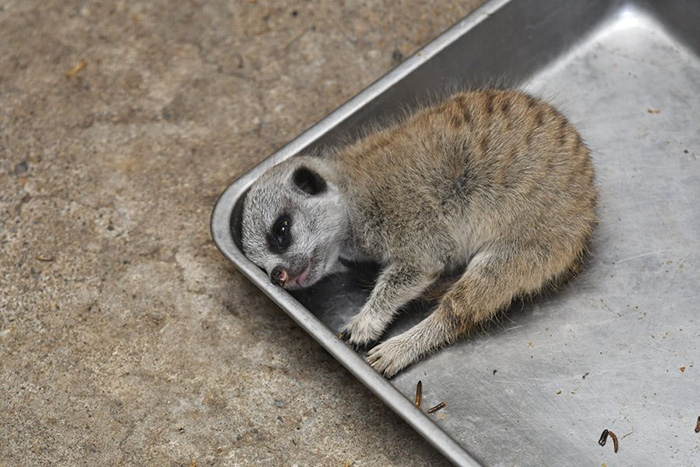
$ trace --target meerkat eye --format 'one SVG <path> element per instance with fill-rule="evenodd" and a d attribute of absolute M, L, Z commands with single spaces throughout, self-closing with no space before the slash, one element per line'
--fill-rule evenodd
<path fill-rule="evenodd" d="M 277 253 L 281 252 L 287 249 L 291 243 L 291 235 L 290 231 L 291 225 L 291 219 L 287 214 L 283 214 L 275 221 L 270 235 L 268 238 L 268 242 L 271 250 Z"/>
<path fill-rule="evenodd" d="M 306 167 L 300 167 L 293 173 L 292 178 L 293 182 L 297 188 L 306 193 L 313 196 L 322 193 L 326 190 L 326 182 L 319 174 Z"/>

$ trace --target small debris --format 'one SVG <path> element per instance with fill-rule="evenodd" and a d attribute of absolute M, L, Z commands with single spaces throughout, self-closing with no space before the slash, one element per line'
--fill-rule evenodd
<path fill-rule="evenodd" d="M 497 369 L 494 369 L 493 371 L 493 375 L 495 375 L 497 373 Z"/>
<path fill-rule="evenodd" d="M 678 369 L 682 372 L 685 372 L 686 367 L 684 366 L 682 366 Z"/>
<path fill-rule="evenodd" d="M 660 110 L 651 108 L 648 108 L 647 111 L 650 114 L 659 114 L 660 112 Z"/>
<path fill-rule="evenodd" d="M 586 378 L 589 374 L 589 372 L 586 372 L 582 377 L 582 379 L 586 379 Z"/>
<path fill-rule="evenodd" d="M 598 443 L 601 446 L 605 446 L 608 436 L 613 440 L 613 442 L 614 452 L 617 453 L 619 449 L 619 443 L 617 437 L 613 432 L 606 429 L 602 432 L 602 433 Z"/>
<path fill-rule="evenodd" d="M 46 255 L 38 254 L 40 255 L 36 255 L 35 258 L 37 261 L 44 262 L 52 262 L 54 261 L 54 257 Z"/>
<path fill-rule="evenodd" d="M 415 395 L 414 404 L 417 408 L 421 409 L 422 397 L 422 381 L 418 381 L 416 388 Z"/>
<path fill-rule="evenodd" d="M 609 435 L 612 440 L 613 440 L 614 452 L 615 453 L 617 453 L 619 449 L 619 445 L 617 437 L 612 431 L 609 431 Z"/>
<path fill-rule="evenodd" d="M 274 402 L 277 407 L 280 408 L 284 407 L 284 405 L 283 401 L 277 400 L 274 401 Z"/>
<path fill-rule="evenodd" d="M 629 436 L 634 433 L 634 429 L 631 429 L 633 430 L 628 433 L 624 435 L 619 438 L 621 440 Z"/>
<path fill-rule="evenodd" d="M 392 60 L 397 63 L 399 63 L 403 60 L 404 56 L 403 55 L 399 49 L 395 49 L 392 54 Z"/>
<path fill-rule="evenodd" d="M 418 381 L 416 388 L 414 403 L 415 406 L 420 409 L 422 404 L 422 381 Z M 447 405 L 444 400 L 435 406 L 427 410 L 427 414 L 432 414 L 442 409 Z M 438 418 L 442 419 L 445 417 L 440 417 Z"/>
<path fill-rule="evenodd" d="M 193 459 L 190 464 L 189 467 L 197 467 L 197 464 L 196 459 Z"/>
<path fill-rule="evenodd" d="M 28 166 L 28 162 L 25 160 L 16 164 L 14 170 L 16 175 L 18 175 L 27 172 L 29 167 Z"/>
<path fill-rule="evenodd" d="M 557 390 L 556 393 L 558 395 L 559 395 L 563 392 L 561 390 Z"/>
<path fill-rule="evenodd" d="M 435 406 L 431 408 L 427 411 L 428 414 L 432 414 L 440 410 L 446 406 L 447 405 L 445 401 L 441 402 Z"/>
<path fill-rule="evenodd" d="M 602 433 L 599 439 L 598 444 L 601 446 L 605 446 L 609 432 L 606 428 Z"/>
<path fill-rule="evenodd" d="M 73 68 L 67 72 L 66 73 L 66 78 L 69 79 L 75 76 L 84 70 L 87 66 L 87 62 L 86 61 L 82 61 Z"/>
<path fill-rule="evenodd" d="M 695 429 L 695 433 L 700 433 L 700 416 L 698 416 L 698 417 Z"/>

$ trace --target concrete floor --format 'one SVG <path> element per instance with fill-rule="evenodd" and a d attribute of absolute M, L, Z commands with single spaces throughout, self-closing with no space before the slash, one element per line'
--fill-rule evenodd
<path fill-rule="evenodd" d="M 207 228 L 214 201 L 232 180 L 363 88 L 482 2 L 403 0 L 396 2 L 223 0 L 76 1 L 1 0 L 0 9 L 0 466 L 33 465 L 441 465 L 447 462 L 235 270 L 215 248 Z"/>

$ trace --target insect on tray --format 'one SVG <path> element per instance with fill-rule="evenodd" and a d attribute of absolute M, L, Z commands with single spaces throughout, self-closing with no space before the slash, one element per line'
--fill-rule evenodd
<path fill-rule="evenodd" d="M 212 217 L 212 232 L 219 249 L 247 276 L 368 387 L 454 463 L 462 465 L 656 465 L 693 465 L 700 452 L 700 436 L 694 432 L 700 411 L 700 384 L 698 292 L 700 285 L 700 67 L 700 2 L 495 0 L 484 5 L 405 62 L 232 184 L 219 199 Z M 336 336 L 339 330 L 362 306 L 369 293 L 357 273 L 348 273 L 293 295 L 271 284 L 266 274 L 243 257 L 236 238 L 241 202 L 252 182 L 271 165 L 292 156 L 356 136 L 362 127 L 398 113 L 448 89 L 479 86 L 500 81 L 536 94 L 553 103 L 577 126 L 591 150 L 597 176 L 600 222 L 583 272 L 558 292 L 516 305 L 482 333 L 469 337 L 415 364 L 390 381 L 380 376 Z M 413 304 L 390 329 L 387 338 L 416 324 L 430 311 L 426 303 Z M 417 381 L 422 380 L 422 410 L 446 401 L 446 406 L 430 416 L 413 404 Z M 616 435 L 620 451 L 597 444 L 604 429 Z"/>

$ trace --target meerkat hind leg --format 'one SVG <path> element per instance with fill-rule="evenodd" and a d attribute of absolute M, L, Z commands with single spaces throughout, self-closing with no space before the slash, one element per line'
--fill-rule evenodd
<path fill-rule="evenodd" d="M 466 271 L 444 295 L 432 313 L 417 325 L 403 333 L 384 342 L 369 350 L 366 359 L 371 366 L 386 376 L 391 377 L 428 353 L 444 345 L 450 344 L 482 323 L 490 319 L 500 310 L 506 307 L 516 297 L 538 292 L 546 283 L 562 274 L 566 268 L 557 268 L 552 260 L 545 258 L 536 251 L 529 251 L 516 253 L 510 248 L 510 254 L 486 253 L 479 253 L 469 265 Z"/>
<path fill-rule="evenodd" d="M 358 346 L 366 346 L 378 340 L 392 321 L 401 307 L 419 296 L 438 277 L 438 272 L 432 273 L 427 273 L 414 266 L 395 264 L 390 265 L 381 273 L 375 286 L 368 300 L 359 313 L 352 318 L 342 333 L 345 339 L 351 344 Z"/>

